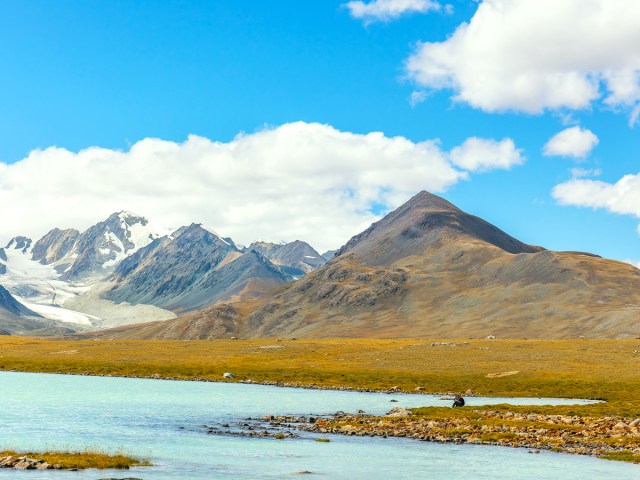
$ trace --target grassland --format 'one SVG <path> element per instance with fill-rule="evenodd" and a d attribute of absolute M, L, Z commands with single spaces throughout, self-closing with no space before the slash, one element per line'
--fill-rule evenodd
<path fill-rule="evenodd" d="M 427 340 L 334 339 L 320 340 L 279 340 L 270 339 L 240 340 L 178 341 L 52 341 L 0 335 L 0 370 L 117 376 L 174 378 L 223 381 L 222 374 L 231 371 L 237 378 L 228 381 L 246 381 L 320 387 L 385 390 L 394 387 L 406 392 L 463 393 L 469 390 L 488 396 L 537 396 L 587 398 L 606 400 L 606 404 L 577 407 L 553 407 L 557 410 L 640 417 L 640 340 L 478 340 L 438 342 Z M 518 372 L 507 376 L 494 376 L 505 372 Z"/>
<path fill-rule="evenodd" d="M 100 469 L 128 469 L 135 466 L 148 466 L 151 464 L 147 460 L 131 457 L 124 453 L 118 453 L 110 454 L 106 452 L 94 450 L 75 451 L 71 452 L 61 451 L 31 452 L 18 452 L 11 450 L 0 450 L 0 458 L 11 456 L 14 457 L 21 457 L 25 456 L 43 461 L 51 465 L 56 465 L 63 469 L 87 469 L 91 468 Z"/>

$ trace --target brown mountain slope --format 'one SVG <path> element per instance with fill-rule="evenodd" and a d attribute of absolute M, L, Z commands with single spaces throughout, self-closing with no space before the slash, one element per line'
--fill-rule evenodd
<path fill-rule="evenodd" d="M 577 252 L 554 252 L 522 243 L 481 219 L 463 212 L 445 200 L 422 191 L 405 204 L 349 241 L 327 265 L 295 282 L 280 288 L 252 305 L 246 302 L 222 309 L 210 309 L 172 322 L 197 322 L 199 335 L 209 327 L 218 336 L 375 337 L 475 337 L 493 334 L 501 337 L 558 338 L 592 337 L 617 338 L 640 335 L 640 270 L 624 263 Z M 171 338 L 189 338 L 173 329 Z"/>

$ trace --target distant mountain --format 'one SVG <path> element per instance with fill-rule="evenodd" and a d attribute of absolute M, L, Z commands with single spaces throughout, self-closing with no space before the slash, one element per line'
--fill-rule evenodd
<path fill-rule="evenodd" d="M 73 229 L 62 230 L 55 228 L 49 232 L 34 244 L 32 252 L 32 259 L 39 262 L 44 265 L 50 264 L 58 262 L 68 255 L 76 244 L 80 235 L 80 231 Z"/>
<path fill-rule="evenodd" d="M 248 250 L 254 250 L 262 255 L 274 264 L 282 268 L 286 273 L 295 277 L 300 277 L 324 265 L 327 261 L 316 250 L 307 243 L 299 240 L 288 243 L 274 243 L 258 241 L 249 245 Z"/>
<path fill-rule="evenodd" d="M 153 226 L 146 218 L 122 210 L 82 232 L 75 229 L 53 229 L 34 243 L 25 236 L 13 237 L 0 252 L 0 280 L 10 293 L 40 315 L 78 330 L 102 328 L 130 323 L 175 318 L 173 311 L 182 312 L 210 305 L 220 300 L 252 299 L 325 263 L 318 253 L 305 242 L 299 241 L 281 245 L 263 243 L 254 245 L 256 249 L 238 248 L 231 238 L 224 238 L 198 224 L 182 227 L 169 235 L 167 230 Z M 273 258 L 273 263 L 266 256 Z"/>
<path fill-rule="evenodd" d="M 328 262 L 329 261 L 334 257 L 337 250 L 328 250 L 321 254 L 324 259 Z"/>
<path fill-rule="evenodd" d="M 19 317 L 39 317 L 41 316 L 32 311 L 23 305 L 14 298 L 4 287 L 0 286 L 0 309 L 4 312 Z"/>
<path fill-rule="evenodd" d="M 18 334 L 47 336 L 50 335 L 66 333 L 73 333 L 73 330 L 66 330 L 62 325 L 57 322 L 44 319 L 34 311 L 32 311 L 16 300 L 4 287 L 0 286 L 0 335 L 11 335 Z"/>
<path fill-rule="evenodd" d="M 5 249 L 10 249 L 19 250 L 25 253 L 31 248 L 32 240 L 29 238 L 22 236 L 17 236 L 12 238 L 5 247 Z"/>
<path fill-rule="evenodd" d="M 122 211 L 110 216 L 104 221 L 93 226 L 78 236 L 73 246 L 60 262 L 70 264 L 62 273 L 62 278 L 70 280 L 77 280 L 93 276 L 103 276 L 110 272 L 117 266 L 119 262 L 139 249 L 149 244 L 155 239 L 161 236 L 161 233 L 155 230 L 144 217 Z"/>
<path fill-rule="evenodd" d="M 463 338 L 493 335 L 509 338 L 575 338 L 582 336 L 597 338 L 627 338 L 640 336 L 640 271 L 631 265 L 580 252 L 556 252 L 523 243 L 482 219 L 464 212 L 440 197 L 422 192 L 346 243 L 329 263 L 299 280 L 273 291 L 259 299 L 206 309 L 175 320 L 156 324 L 145 331 L 133 328 L 118 332 L 104 332 L 104 338 L 154 338 L 155 334 L 167 338 L 207 338 L 214 336 L 276 337 L 281 336 L 312 337 L 374 337 Z"/>
<path fill-rule="evenodd" d="M 287 281 L 286 275 L 262 256 L 254 251 L 240 252 L 235 245 L 197 224 L 182 228 L 170 235 L 156 240 L 121 262 L 111 277 L 114 286 L 104 294 L 105 298 L 117 302 L 146 303 L 177 311 L 185 311 L 211 304 L 218 300 L 236 296 L 253 296 Z"/>

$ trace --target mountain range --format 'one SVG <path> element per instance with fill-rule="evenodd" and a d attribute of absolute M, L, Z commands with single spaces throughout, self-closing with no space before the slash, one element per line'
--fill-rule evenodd
<path fill-rule="evenodd" d="M 440 337 L 457 338 L 495 336 L 514 338 L 575 338 L 579 337 L 612 338 L 638 337 L 640 332 L 640 270 L 626 263 L 605 259 L 589 253 L 552 251 L 520 241 L 480 218 L 464 212 L 446 200 L 426 192 L 422 192 L 350 240 L 323 266 L 258 298 L 216 304 L 171 320 L 101 332 L 98 338 L 182 338 L 251 337 Z"/>
<path fill-rule="evenodd" d="M 301 276 L 327 262 L 312 247 L 302 241 L 280 244 L 261 242 L 240 248 L 229 238 L 223 238 L 199 224 L 192 224 L 172 231 L 154 226 L 144 217 L 123 211 L 115 213 L 84 231 L 55 228 L 35 242 L 24 236 L 13 237 L 0 252 L 0 283 L 13 300 L 24 307 L 22 311 L 0 316 L 0 327 L 12 333 L 39 332 L 44 325 L 49 332 L 56 333 L 55 328 L 62 327 L 60 331 L 85 331 L 143 322 L 175 318 L 177 314 L 208 306 L 219 300 L 242 300 L 260 296 L 272 288 Z M 25 322 L 17 322 L 15 318 L 24 318 Z"/>
<path fill-rule="evenodd" d="M 12 239 L 0 251 L 0 332 L 39 335 L 75 333 L 100 338 L 152 338 L 201 339 L 231 337 L 482 337 L 490 335 L 514 338 L 636 337 L 640 335 L 640 271 L 633 266 L 584 252 L 559 252 L 524 243 L 482 219 L 465 212 L 444 199 L 422 191 L 406 203 L 348 241 L 341 249 L 320 254 L 305 242 L 271 243 L 261 241 L 242 247 L 198 223 L 170 230 L 155 227 L 143 217 L 125 212 L 117 212 L 83 232 L 55 228 L 35 242 L 21 235 Z"/>

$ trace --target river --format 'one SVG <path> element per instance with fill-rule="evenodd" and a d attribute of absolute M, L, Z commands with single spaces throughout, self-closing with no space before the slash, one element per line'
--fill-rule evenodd
<path fill-rule="evenodd" d="M 253 438 L 207 434 L 206 425 L 241 422 L 245 418 L 270 414 L 315 415 L 362 410 L 375 414 L 383 414 L 395 406 L 450 405 L 451 401 L 428 395 L 387 394 L 286 388 L 256 385 L 0 372 L 0 448 L 24 450 L 101 448 L 110 450 L 123 449 L 134 455 L 148 457 L 155 466 L 135 468 L 129 471 L 17 471 L 0 468 L 0 479 L 89 479 L 135 477 L 143 479 L 206 479 L 229 478 L 244 479 L 297 478 L 296 472 L 306 471 L 316 473 L 313 478 L 340 479 L 510 479 L 583 479 L 640 478 L 640 466 L 585 457 L 547 452 L 532 454 L 525 449 L 485 446 L 435 444 L 403 439 L 331 436 L 331 443 L 314 442 L 318 435 L 305 434 L 296 439 Z M 491 403 L 533 404 L 571 404 L 585 401 L 561 399 L 483 398 L 467 398 L 469 406 Z"/>

